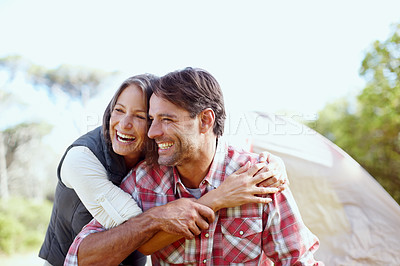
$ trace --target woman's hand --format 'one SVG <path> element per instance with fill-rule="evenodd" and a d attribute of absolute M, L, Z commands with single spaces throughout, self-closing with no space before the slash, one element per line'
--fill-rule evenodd
<path fill-rule="evenodd" d="M 234 207 L 249 203 L 268 203 L 272 201 L 270 198 L 261 196 L 284 190 L 289 184 L 285 166 L 282 159 L 268 152 L 261 152 L 259 160 L 260 162 L 251 166 L 250 162 L 248 162 L 242 167 L 234 173 L 226 178 L 222 184 L 216 189 L 209 192 L 200 198 L 198 202 L 211 208 L 215 211 L 224 208 Z"/>
<path fill-rule="evenodd" d="M 205 205 L 211 208 L 215 211 L 224 208 L 234 207 L 249 203 L 268 203 L 272 201 L 270 198 L 259 196 L 278 192 L 280 188 L 274 187 L 269 187 L 259 186 L 258 184 L 273 177 L 274 172 L 266 169 L 267 167 L 266 162 L 257 163 L 252 166 L 250 162 L 248 162 L 234 173 L 226 178 L 219 187 L 207 193 L 199 199 L 197 202 Z"/>
<path fill-rule="evenodd" d="M 279 188 L 279 191 L 281 191 L 288 187 L 290 183 L 287 174 L 285 165 L 282 159 L 281 158 L 270 153 L 265 151 L 260 154 L 259 161 L 262 162 L 267 163 L 267 168 L 262 169 L 262 171 L 271 171 L 272 174 L 271 177 L 263 181 L 259 184 L 259 186 L 268 187 L 275 187 Z"/>

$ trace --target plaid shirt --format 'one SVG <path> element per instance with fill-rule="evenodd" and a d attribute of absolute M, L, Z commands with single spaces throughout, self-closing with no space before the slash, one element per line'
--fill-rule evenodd
<path fill-rule="evenodd" d="M 152 256 L 153 265 L 247 265 L 303 265 L 324 265 L 314 260 L 313 255 L 319 245 L 317 237 L 310 232 L 303 222 L 296 204 L 289 189 L 282 192 L 269 196 L 274 200 L 268 204 L 248 204 L 232 208 L 222 209 L 216 213 L 216 218 L 209 228 L 191 240 L 181 239 L 156 252 Z M 181 182 L 176 168 L 164 167 L 149 168 L 144 162 L 123 181 L 121 188 L 132 195 L 144 211 L 149 209 L 183 197 L 188 199 L 193 197 Z M 237 170 L 249 160 L 254 163 L 257 159 L 256 155 L 246 152 L 238 151 L 231 147 L 222 148 L 219 146 L 209 172 L 200 185 L 202 195 L 219 186 L 225 178 Z M 79 245 L 83 238 L 92 233 L 104 230 L 98 222 L 92 220 L 76 238 L 69 251 L 65 265 L 77 265 L 77 253 Z"/>

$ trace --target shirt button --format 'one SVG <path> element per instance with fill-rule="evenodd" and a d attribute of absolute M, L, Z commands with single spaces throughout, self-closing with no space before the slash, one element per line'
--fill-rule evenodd
<path fill-rule="evenodd" d="M 205 258 L 203 261 L 204 265 L 205 264 L 207 260 Z"/>
<path fill-rule="evenodd" d="M 242 231 L 240 231 L 239 234 L 242 235 L 245 233 Z"/>
<path fill-rule="evenodd" d="M 206 232 L 205 237 L 208 238 L 209 236 L 208 232 L 207 234 Z"/>

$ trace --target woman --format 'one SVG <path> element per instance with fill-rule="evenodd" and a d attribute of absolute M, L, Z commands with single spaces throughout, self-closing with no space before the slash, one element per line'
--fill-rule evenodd
<path fill-rule="evenodd" d="M 148 104 L 152 91 L 152 83 L 157 78 L 151 75 L 139 75 L 126 79 L 117 91 L 104 112 L 102 128 L 98 128 L 82 136 L 69 147 L 62 158 L 57 171 L 58 180 L 51 220 L 39 256 L 52 265 L 62 265 L 68 249 L 74 238 L 85 225 L 94 217 L 106 228 L 111 228 L 142 212 L 135 201 L 118 187 L 123 179 L 134 166 L 145 158 L 144 151 L 151 148 L 152 142 L 147 137 L 148 122 L 147 117 Z M 254 192 L 241 193 L 230 198 L 224 197 L 225 203 L 229 200 L 238 205 L 255 200 Z M 123 263 L 138 265 L 145 265 L 146 259 L 140 252 L 135 252 Z M 235 189 L 234 179 L 228 179 L 232 182 L 220 187 L 225 191 Z"/>

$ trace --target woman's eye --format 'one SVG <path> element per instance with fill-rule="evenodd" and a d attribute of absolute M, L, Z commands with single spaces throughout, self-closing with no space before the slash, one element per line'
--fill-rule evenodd
<path fill-rule="evenodd" d="M 123 110 L 119 108 L 114 108 L 114 111 L 121 113 L 123 112 Z"/>
<path fill-rule="evenodd" d="M 141 119 L 145 120 L 146 118 L 147 117 L 140 115 L 135 116 L 140 119 Z"/>

